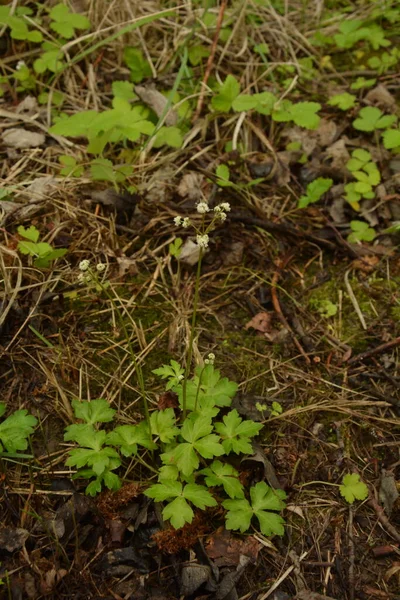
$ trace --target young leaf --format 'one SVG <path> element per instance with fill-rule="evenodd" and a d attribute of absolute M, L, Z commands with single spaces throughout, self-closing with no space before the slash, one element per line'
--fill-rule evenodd
<path fill-rule="evenodd" d="M 172 126 L 168 127 L 165 126 L 160 128 L 156 134 L 155 139 L 153 143 L 153 148 L 159 148 L 164 145 L 169 146 L 173 148 L 181 148 L 183 141 L 183 135 L 181 130 L 177 127 Z"/>
<path fill-rule="evenodd" d="M 64 38 L 69 39 L 75 36 L 75 29 L 82 30 L 88 29 L 90 26 L 90 21 L 83 15 L 70 12 L 69 8 L 64 4 L 58 4 L 52 8 L 49 14 L 53 22 L 50 25 L 51 28 Z"/>
<path fill-rule="evenodd" d="M 27 449 L 28 445 L 28 438 L 34 431 L 34 429 L 37 424 L 37 419 L 33 416 L 29 414 L 27 410 L 23 409 L 16 411 L 6 418 L 0 425 L 0 447 L 3 446 L 7 452 L 15 452 Z M 1 414 L 4 414 L 5 409 L 5 405 L 1 405 L 3 406 Z"/>
<path fill-rule="evenodd" d="M 391 150 L 400 147 L 400 129 L 389 129 L 383 132 L 383 139 L 384 147 L 389 150 Z"/>
<path fill-rule="evenodd" d="M 124 425 L 117 427 L 107 435 L 106 441 L 108 445 L 111 445 L 119 447 L 121 452 L 124 456 L 129 456 L 136 455 L 137 451 L 137 444 L 141 445 L 147 448 L 151 447 L 150 436 L 146 422 L 143 427 L 142 423 L 138 425 Z"/>
<path fill-rule="evenodd" d="M 17 229 L 18 234 L 22 237 L 35 243 L 38 241 L 40 234 L 38 230 L 37 230 L 35 226 L 32 225 L 27 229 L 20 225 Z"/>
<path fill-rule="evenodd" d="M 112 82 L 112 91 L 115 98 L 120 98 L 125 100 L 129 102 L 129 101 L 133 100 L 138 98 L 134 91 L 133 87 L 134 87 L 132 82 L 124 81 L 118 81 L 120 80 Z"/>
<path fill-rule="evenodd" d="M 223 423 L 215 423 L 215 430 L 221 435 L 223 447 L 227 455 L 228 454 L 233 451 L 237 454 L 253 454 L 253 449 L 250 442 L 251 438 L 258 434 L 263 425 L 250 420 L 243 421 L 236 409 L 231 411 L 223 417 Z"/>
<path fill-rule="evenodd" d="M 244 498 L 243 487 L 237 477 L 238 473 L 231 465 L 217 460 L 212 463 L 209 468 L 204 469 L 199 472 L 205 476 L 205 480 L 208 487 L 216 487 L 222 485 L 225 491 L 230 498 Z"/>
<path fill-rule="evenodd" d="M 185 499 L 182 497 L 177 497 L 170 503 L 165 506 L 162 513 L 164 520 L 170 520 L 171 525 L 176 529 L 182 528 L 185 523 L 191 523 L 193 519 L 194 514 L 192 509 Z"/>
<path fill-rule="evenodd" d="M 161 483 L 155 484 L 148 488 L 144 493 L 148 497 L 153 499 L 157 502 L 162 502 L 181 495 L 182 491 L 182 483 L 174 480 L 165 480 Z"/>
<path fill-rule="evenodd" d="M 259 522 L 261 532 L 267 536 L 284 534 L 284 519 L 279 515 L 270 511 L 281 511 L 285 506 L 283 500 L 287 497 L 283 490 L 274 490 L 268 486 L 265 482 L 259 482 L 250 489 L 251 504 L 247 499 L 232 500 L 228 500 L 223 503 L 223 506 L 228 509 L 226 524 L 227 529 L 238 529 L 243 533 L 249 529 L 253 514 L 256 516 Z"/>
<path fill-rule="evenodd" d="M 162 443 L 169 443 L 173 441 L 179 433 L 179 429 L 175 426 L 176 422 L 175 414 L 173 408 L 168 408 L 164 410 L 155 411 L 152 413 L 150 418 L 152 434 L 159 437 Z"/>
<path fill-rule="evenodd" d="M 355 106 L 357 98 L 353 95 L 347 92 L 346 92 L 332 96 L 328 102 L 329 106 L 337 106 L 341 110 L 346 111 Z"/>
<path fill-rule="evenodd" d="M 333 179 L 323 178 L 321 177 L 316 179 L 307 185 L 306 195 L 300 197 L 298 204 L 298 208 L 305 208 L 310 204 L 319 201 L 322 196 L 332 187 L 333 183 Z"/>
<path fill-rule="evenodd" d="M 167 391 L 171 389 L 177 385 L 183 378 L 184 374 L 184 370 L 173 358 L 170 362 L 170 365 L 165 365 L 152 371 L 155 374 L 159 376 L 163 379 L 169 379 L 166 388 Z"/>
<path fill-rule="evenodd" d="M 362 221 L 354 220 L 350 222 L 352 233 L 348 236 L 347 240 L 351 243 L 359 241 L 372 241 L 376 238 L 376 233 L 373 228 L 369 227 L 368 223 Z"/>
<path fill-rule="evenodd" d="M 296 125 L 300 126 L 305 128 L 315 130 L 318 126 L 320 121 L 320 117 L 316 114 L 321 108 L 321 104 L 314 102 L 300 102 L 291 106 L 289 111 L 292 119 Z"/>
<path fill-rule="evenodd" d="M 207 489 L 200 485 L 192 483 L 184 486 L 183 493 L 184 498 L 188 500 L 197 507 L 203 510 L 207 507 L 216 506 L 217 504 L 216 500 L 215 500 Z"/>
<path fill-rule="evenodd" d="M 353 121 L 353 127 L 358 130 L 368 132 L 378 129 L 386 129 L 392 125 L 396 120 L 396 116 L 392 115 L 384 115 L 381 110 L 376 107 L 367 106 L 361 109 L 358 118 Z"/>
<path fill-rule="evenodd" d="M 211 105 L 216 111 L 221 112 L 228 112 L 231 110 L 233 102 L 240 92 L 240 85 L 233 75 L 228 75 L 224 82 L 220 87 L 217 94 L 213 97 L 211 101 Z"/>
<path fill-rule="evenodd" d="M 73 400 L 72 405 L 76 418 L 83 420 L 87 423 L 92 425 L 96 423 L 103 422 L 103 423 L 112 421 L 117 410 L 111 408 L 107 400 L 103 399 L 94 399 L 96 400 L 82 402 L 78 400 Z"/>
<path fill-rule="evenodd" d="M 230 181 L 230 172 L 228 166 L 224 164 L 220 164 L 216 169 L 217 182 L 215 183 L 221 187 L 230 187 L 234 184 Z"/>
<path fill-rule="evenodd" d="M 195 372 L 195 376 L 187 385 L 187 408 L 193 411 L 197 402 L 197 409 L 202 410 L 216 406 L 230 406 L 238 387 L 236 383 L 225 378 L 220 378 L 220 371 L 212 365 L 207 365 L 203 368 L 198 366 Z M 176 389 L 178 395 L 180 404 L 182 407 L 183 397 L 182 386 Z"/>
<path fill-rule="evenodd" d="M 135 83 L 140 83 L 144 79 L 152 76 L 152 71 L 149 62 L 144 57 L 142 51 L 138 48 L 131 46 L 127 46 L 124 50 L 123 58 L 131 73 L 131 81 Z"/>
<path fill-rule="evenodd" d="M 357 474 L 346 474 L 343 478 L 343 482 L 339 489 L 341 494 L 349 504 L 353 504 L 355 499 L 360 500 L 365 500 L 368 496 L 368 489 L 365 483 L 360 480 L 360 476 Z"/>

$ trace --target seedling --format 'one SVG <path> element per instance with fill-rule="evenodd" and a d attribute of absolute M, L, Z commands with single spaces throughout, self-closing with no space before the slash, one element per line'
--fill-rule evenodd
<path fill-rule="evenodd" d="M 280 415 L 283 411 L 283 409 L 282 405 L 278 402 L 274 401 L 272 404 L 270 414 L 271 417 L 275 417 Z"/>
<path fill-rule="evenodd" d="M 368 489 L 365 483 L 360 480 L 360 476 L 357 474 L 346 474 L 343 478 L 342 483 L 340 486 L 340 493 L 345 499 L 349 504 L 353 504 L 354 500 L 365 500 L 368 496 Z"/>
<path fill-rule="evenodd" d="M 236 99 L 240 92 L 240 85 L 233 75 L 228 75 L 223 84 L 219 88 L 217 94 L 212 98 L 211 102 L 211 106 L 218 112 L 229 112 L 232 108 L 233 103 L 235 99 Z"/>
<path fill-rule="evenodd" d="M 374 240 L 376 236 L 375 230 L 369 226 L 366 222 L 354 220 L 350 222 L 352 232 L 347 238 L 348 242 L 353 243 L 365 241 L 369 242 Z"/>
<path fill-rule="evenodd" d="M 142 51 L 138 48 L 130 46 L 126 46 L 123 53 L 124 60 L 127 66 L 130 70 L 130 77 L 132 82 L 136 83 L 140 83 L 142 80 L 152 76 L 152 71 L 149 62 L 144 57 Z"/>
<path fill-rule="evenodd" d="M 49 14 L 52 21 L 50 24 L 50 28 L 62 37 L 66 39 L 71 39 L 76 35 L 75 30 L 85 30 L 90 28 L 90 22 L 88 18 L 83 15 L 71 12 L 65 4 L 59 3 L 51 9 Z"/>
<path fill-rule="evenodd" d="M 298 204 L 298 208 L 304 208 L 311 204 L 319 201 L 328 190 L 332 187 L 333 183 L 333 179 L 323 178 L 318 178 L 307 185 L 306 195 L 300 197 Z"/>
<path fill-rule="evenodd" d="M 13 455 L 28 448 L 28 438 L 33 433 L 37 423 L 37 419 L 33 416 L 29 414 L 27 410 L 24 409 L 15 411 L 0 423 L 0 452 L 2 456 Z M 0 417 L 3 417 L 6 411 L 6 405 L 0 402 Z M 26 455 L 17 454 L 17 456 L 23 457 Z"/>
<path fill-rule="evenodd" d="M 400 148 L 400 129 L 388 129 L 382 133 L 384 147 L 389 150 L 397 151 L 398 148 Z"/>
<path fill-rule="evenodd" d="M 34 266 L 40 268 L 48 268 L 51 262 L 65 255 L 68 249 L 62 248 L 54 249 L 48 242 L 39 242 L 40 232 L 32 224 L 28 229 L 20 225 L 17 230 L 19 235 L 23 238 L 18 244 L 18 249 L 22 254 L 34 257 Z"/>
<path fill-rule="evenodd" d="M 60 171 L 60 175 L 67 177 L 81 177 L 84 171 L 84 167 L 77 164 L 77 160 L 75 157 L 68 155 L 60 155 L 59 158 L 59 162 L 64 166 Z"/>
<path fill-rule="evenodd" d="M 341 110 L 346 111 L 355 106 L 357 100 L 356 96 L 353 95 L 347 92 L 341 94 L 337 94 L 330 98 L 331 99 L 327 102 L 331 106 L 337 107 Z"/>
<path fill-rule="evenodd" d="M 358 130 L 366 132 L 370 132 L 381 129 L 386 129 L 392 126 L 396 122 L 397 118 L 395 115 L 384 115 L 380 108 L 367 106 L 361 109 L 358 118 L 353 121 L 353 127 Z"/>

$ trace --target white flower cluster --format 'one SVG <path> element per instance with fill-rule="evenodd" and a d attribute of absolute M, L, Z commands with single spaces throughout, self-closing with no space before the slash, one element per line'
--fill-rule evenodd
<path fill-rule="evenodd" d="M 215 360 L 215 354 L 213 353 L 209 353 L 207 358 L 204 361 L 206 365 L 211 364 L 209 365 L 213 365 Z"/>
<path fill-rule="evenodd" d="M 77 278 L 80 284 L 87 284 L 93 281 L 94 278 L 91 269 L 90 261 L 87 259 L 83 259 L 79 264 L 79 270 L 81 271 Z M 106 266 L 104 263 L 97 263 L 96 267 L 96 271 L 99 273 L 105 272 Z"/>
<path fill-rule="evenodd" d="M 174 219 L 174 224 L 177 226 L 181 226 L 184 228 L 188 228 L 191 224 L 190 219 L 187 217 L 183 218 L 180 216 L 176 216 Z"/>
<path fill-rule="evenodd" d="M 26 66 L 26 65 L 25 61 L 21 60 L 20 59 L 17 63 L 15 68 L 17 72 L 18 71 L 22 69 L 22 68 Z"/>
<path fill-rule="evenodd" d="M 214 212 L 217 218 L 222 221 L 222 222 L 226 220 L 227 216 L 226 213 L 230 211 L 231 209 L 230 204 L 227 202 L 223 202 L 218 205 L 214 208 Z"/>
<path fill-rule="evenodd" d="M 209 236 L 206 234 L 198 234 L 196 237 L 197 244 L 200 248 L 205 249 L 208 247 L 209 241 Z"/>
<path fill-rule="evenodd" d="M 208 202 L 202 201 L 198 203 L 196 208 L 198 213 L 200 214 L 204 214 L 210 211 L 210 209 L 207 203 Z"/>

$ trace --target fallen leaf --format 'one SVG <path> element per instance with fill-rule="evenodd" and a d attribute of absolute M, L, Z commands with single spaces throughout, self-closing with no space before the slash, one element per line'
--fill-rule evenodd
<path fill-rule="evenodd" d="M 57 569 L 53 567 L 45 573 L 44 577 L 40 583 L 40 588 L 41 594 L 46 595 L 51 594 L 57 585 L 69 572 L 65 569 Z"/>
<path fill-rule="evenodd" d="M 229 566 L 239 566 L 241 554 L 247 556 L 255 562 L 257 558 L 261 545 L 253 536 L 249 536 L 243 539 L 233 536 L 232 533 L 224 529 L 220 529 L 213 535 L 208 538 L 205 545 L 205 550 L 209 558 L 213 559 L 215 563 L 218 567 Z"/>
<path fill-rule="evenodd" d="M 245 328 L 246 330 L 252 328 L 262 333 L 269 333 L 271 330 L 271 326 L 273 315 L 273 313 L 264 312 L 260 312 L 255 315 L 251 320 L 246 323 Z"/>
<path fill-rule="evenodd" d="M 389 581 L 390 578 L 397 574 L 400 574 L 400 562 L 396 561 L 395 561 L 392 566 L 386 572 L 384 577 L 385 581 Z"/>
<path fill-rule="evenodd" d="M 376 105 L 382 108 L 390 109 L 396 105 L 396 101 L 395 97 L 391 94 L 383 84 L 379 84 L 379 85 L 372 89 L 366 94 L 365 98 L 365 102 Z"/>
<path fill-rule="evenodd" d="M 5 145 L 9 147 L 20 149 L 37 147 L 43 145 L 45 141 L 45 137 L 43 134 L 34 132 L 21 128 L 10 128 L 2 133 L 2 138 Z"/>
<path fill-rule="evenodd" d="M 23 193 L 29 197 L 30 202 L 36 202 L 48 199 L 53 195 L 59 190 L 59 185 L 55 178 L 51 176 L 47 176 L 43 177 L 39 177 L 33 180 L 25 189 Z"/>
<path fill-rule="evenodd" d="M 192 563 L 187 565 L 182 568 L 181 577 L 181 593 L 183 596 L 187 596 L 191 595 L 205 583 L 212 580 L 212 572 L 210 566 Z"/>
<path fill-rule="evenodd" d="M 359 270 L 365 273 L 369 273 L 373 272 L 378 265 L 379 265 L 380 261 L 379 257 L 374 255 L 366 255 L 361 259 L 357 259 L 352 262 L 352 268 Z"/>
<path fill-rule="evenodd" d="M 193 172 L 187 172 L 182 178 L 178 186 L 177 190 L 179 195 L 184 198 L 186 197 L 190 200 L 197 202 L 202 199 L 202 187 L 204 183 L 205 179 L 203 175 L 199 173 Z"/>
<path fill-rule="evenodd" d="M 5 527 L 0 529 L 0 549 L 6 550 L 10 553 L 20 549 L 22 547 L 29 536 L 29 533 L 26 529 L 20 528 Z"/>
<path fill-rule="evenodd" d="M 399 493 L 397 489 L 396 482 L 395 478 L 393 473 L 382 468 L 382 472 L 379 491 L 379 499 L 385 510 L 386 514 L 390 517 L 394 506 L 397 501 L 399 497 Z"/>
<path fill-rule="evenodd" d="M 37 113 L 39 109 L 36 97 L 30 96 L 26 96 L 17 106 L 15 110 L 16 114 L 23 114 L 26 116 L 31 116 L 31 117 Z"/>
<path fill-rule="evenodd" d="M 168 98 L 162 94 L 153 86 L 140 86 L 136 85 L 134 89 L 139 98 L 155 112 L 159 119 L 164 112 L 168 103 Z M 164 121 L 165 125 L 170 126 L 176 125 L 179 117 L 173 108 L 169 108 Z"/>
<path fill-rule="evenodd" d="M 179 259 L 182 262 L 191 266 L 197 264 L 200 254 L 200 250 L 199 245 L 189 238 L 185 240 L 185 241 L 181 248 L 181 253 Z"/>
<path fill-rule="evenodd" d="M 311 132 L 311 135 L 316 137 L 317 141 L 320 146 L 325 147 L 329 146 L 333 144 L 337 133 L 337 126 L 334 121 L 322 118 L 319 125 L 317 130 Z M 308 130 L 308 136 L 310 133 Z"/>
<path fill-rule="evenodd" d="M 326 149 L 326 156 L 332 159 L 331 167 L 335 169 L 345 169 L 346 165 L 350 158 L 350 155 L 346 147 L 346 142 L 347 138 L 342 138 L 335 142 Z"/>

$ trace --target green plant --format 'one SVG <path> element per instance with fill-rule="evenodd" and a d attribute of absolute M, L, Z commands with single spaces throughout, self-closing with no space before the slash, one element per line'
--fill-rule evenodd
<path fill-rule="evenodd" d="M 34 266 L 38 268 L 48 268 L 53 260 L 60 258 L 66 254 L 67 249 L 63 248 L 54 249 L 48 242 L 39 242 L 40 232 L 32 224 L 28 229 L 20 225 L 17 229 L 18 233 L 23 239 L 19 242 L 17 247 L 20 253 L 34 257 Z"/>
<path fill-rule="evenodd" d="M 356 220 L 350 221 L 350 226 L 352 230 L 352 233 L 348 235 L 347 240 L 351 243 L 359 242 L 364 241 L 372 241 L 376 238 L 376 233 L 374 229 L 369 226 L 366 222 Z"/>
<path fill-rule="evenodd" d="M 60 3 L 53 7 L 50 11 L 49 15 L 52 21 L 50 24 L 50 28 L 62 37 L 66 39 L 71 39 L 76 35 L 75 30 L 85 30 L 90 28 L 90 22 L 88 18 L 80 14 L 71 12 L 65 4 Z"/>
<path fill-rule="evenodd" d="M 352 158 L 347 162 L 346 166 L 356 180 L 356 182 L 352 182 L 345 185 L 345 198 L 355 210 L 359 210 L 359 202 L 362 198 L 373 199 L 375 194 L 374 189 L 380 182 L 381 176 L 376 164 L 372 159 L 370 152 L 362 149 L 357 149 L 352 152 Z"/>
<path fill-rule="evenodd" d="M 131 81 L 135 83 L 140 83 L 144 79 L 152 76 L 152 71 L 150 65 L 146 59 L 145 59 L 141 50 L 135 47 L 128 46 L 124 48 L 124 60 L 127 66 L 130 70 Z"/>
<path fill-rule="evenodd" d="M 334 35 L 334 41 L 338 48 L 345 49 L 349 49 L 361 41 L 367 41 L 375 51 L 382 47 L 389 46 L 391 42 L 385 38 L 384 30 L 378 25 L 374 23 L 370 24 L 365 24 L 360 20 L 345 20 L 339 24 L 339 33 Z"/>
<path fill-rule="evenodd" d="M 356 96 L 353 95 L 347 92 L 342 93 L 334 95 L 329 99 L 328 104 L 331 106 L 337 106 L 341 110 L 346 111 L 355 106 L 357 100 Z"/>
<path fill-rule="evenodd" d="M 60 171 L 60 175 L 67 177 L 81 177 L 84 171 L 84 167 L 77 164 L 77 160 L 74 156 L 66 155 L 60 155 L 58 161 L 64 166 Z"/>
<path fill-rule="evenodd" d="M 368 496 L 368 489 L 365 483 L 361 482 L 359 474 L 346 474 L 343 478 L 342 483 L 339 488 L 341 494 L 349 504 L 353 504 L 354 500 L 365 500 Z"/>
<path fill-rule="evenodd" d="M 11 3 L 10 5 L 0 6 L 0 26 L 4 25 L 10 28 L 10 37 L 16 40 L 36 43 L 40 43 L 42 41 L 43 37 L 41 32 L 36 30 L 30 30 L 28 27 L 28 23 L 25 18 L 26 16 L 31 17 L 33 13 L 32 9 L 25 7 L 17 7 L 13 15 L 12 10 Z"/>
<path fill-rule="evenodd" d="M 318 202 L 325 193 L 332 187 L 333 183 L 333 179 L 323 178 L 321 177 L 316 179 L 307 185 L 306 195 L 301 196 L 298 202 L 298 208 L 304 208 L 313 203 Z"/>
<path fill-rule="evenodd" d="M 37 419 L 33 416 L 29 414 L 27 410 L 23 409 L 14 412 L 6 418 L 0 424 L 0 452 L 2 456 L 13 455 L 28 448 L 28 438 L 33 433 L 37 423 Z M 0 402 L 0 417 L 3 417 L 6 411 L 6 405 Z M 21 457 L 26 455 L 16 454 Z"/>
<path fill-rule="evenodd" d="M 229 112 L 231 109 L 234 101 L 240 93 L 240 84 L 233 75 L 228 75 L 223 84 L 219 88 L 217 94 L 212 97 L 211 104 L 212 108 L 219 112 Z"/>
<path fill-rule="evenodd" d="M 273 417 L 279 416 L 283 412 L 283 408 L 281 404 L 279 402 L 273 401 L 271 407 L 270 416 Z"/>
<path fill-rule="evenodd" d="M 384 147 L 389 150 L 397 151 L 398 148 L 400 148 L 400 129 L 388 129 L 382 133 Z"/>
<path fill-rule="evenodd" d="M 370 132 L 381 129 L 387 129 L 395 123 L 398 118 L 394 115 L 384 115 L 380 108 L 367 106 L 361 109 L 359 113 L 358 118 L 353 121 L 353 127 L 358 130 L 366 132 Z"/>

